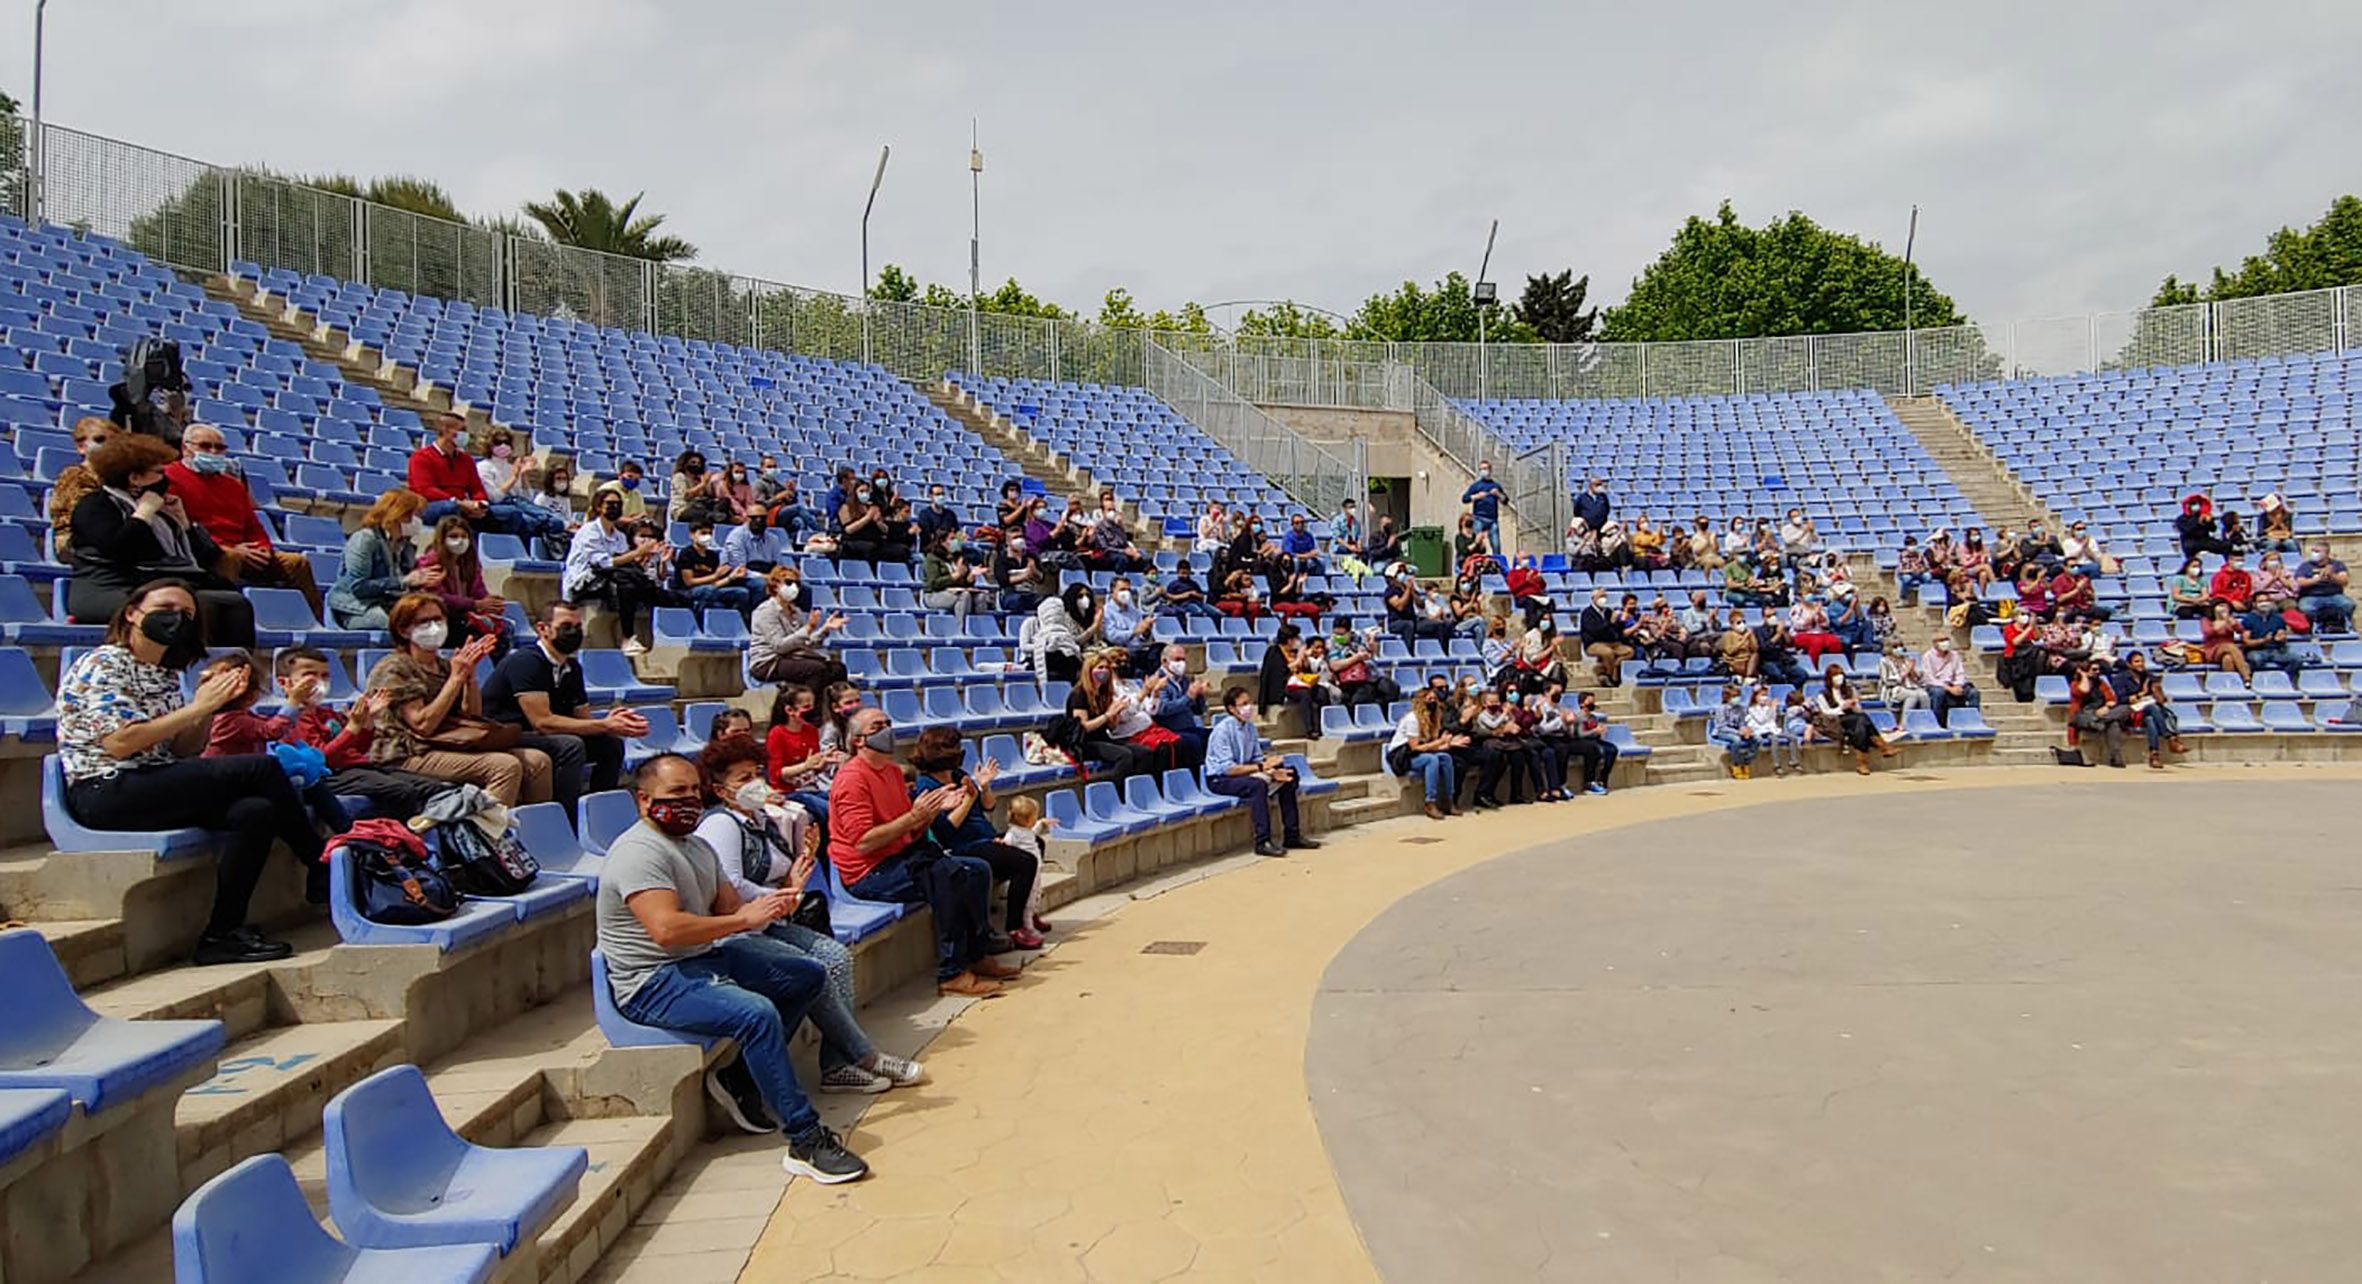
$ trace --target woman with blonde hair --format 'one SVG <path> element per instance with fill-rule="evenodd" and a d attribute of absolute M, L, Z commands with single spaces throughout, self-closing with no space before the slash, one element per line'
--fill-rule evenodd
<path fill-rule="evenodd" d="M 48 502 L 48 515 L 52 529 L 54 554 L 62 561 L 70 556 L 72 541 L 72 513 L 79 501 L 101 485 L 88 463 L 93 453 L 123 431 L 106 417 L 86 416 L 74 423 L 71 441 L 81 461 L 64 468 L 53 482 Z"/>
<path fill-rule="evenodd" d="M 1137 701 L 1118 690 L 1116 677 L 1126 657 L 1121 648 L 1103 648 L 1088 656 L 1065 703 L 1064 712 L 1078 723 L 1079 735 L 1073 752 L 1097 776 L 1103 767 L 1106 778 L 1118 781 L 1151 770 L 1157 756 L 1155 751 L 1132 743 L 1130 738 L 1151 722 L 1148 714 Z"/>
<path fill-rule="evenodd" d="M 443 568 L 417 565 L 415 544 L 419 531 L 418 516 L 427 502 L 415 492 L 400 486 L 380 497 L 364 515 L 360 526 L 347 540 L 339 572 L 326 597 L 332 623 L 344 628 L 387 629 L 392 608 L 411 590 L 438 591 L 447 577 Z"/>
<path fill-rule="evenodd" d="M 826 614 L 809 603 L 798 569 L 782 562 L 765 575 L 765 599 L 755 607 L 749 623 L 748 669 L 758 681 L 818 688 L 847 680 L 848 669 L 826 649 L 826 636 L 842 629 L 847 621 L 841 614 Z"/>
<path fill-rule="evenodd" d="M 483 635 L 461 646 L 446 661 L 439 652 L 453 631 L 442 601 L 429 592 L 402 595 L 389 612 L 387 626 L 394 635 L 394 650 L 370 671 L 365 690 L 384 693 L 369 750 L 371 763 L 450 782 L 477 785 L 506 806 L 549 800 L 553 795 L 553 761 L 541 750 L 521 746 L 518 728 L 485 719 L 476 668 L 491 655 L 495 639 Z"/>

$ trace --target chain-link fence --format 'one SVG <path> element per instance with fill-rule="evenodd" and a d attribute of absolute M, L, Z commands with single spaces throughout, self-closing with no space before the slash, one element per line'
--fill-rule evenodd
<path fill-rule="evenodd" d="M 0 117 L 0 210 L 32 214 L 28 163 L 36 144 L 43 160 L 41 217 L 119 239 L 189 274 L 218 273 L 241 261 L 432 296 L 690 338 L 751 344 L 836 359 L 869 359 L 916 381 L 979 365 L 978 374 L 1142 386 L 1151 348 L 1159 346 L 1246 402 L 1416 410 L 1417 384 L 1453 399 L 1559 399 L 1748 394 L 1867 388 L 1891 395 L 1924 393 L 1943 383 L 2348 350 L 2362 340 L 2362 286 L 2116 313 L 2021 320 L 2005 326 L 1656 344 L 1397 343 L 1256 336 L 1146 334 L 1078 320 L 1019 317 L 862 299 L 704 269 L 610 255 L 382 206 L 251 170 L 228 168 L 47 124 L 34 144 L 26 121 Z"/>
<path fill-rule="evenodd" d="M 1334 513 L 1343 499 L 1365 497 L 1367 486 L 1363 446 L 1357 441 L 1334 450 L 1312 442 L 1267 416 L 1260 408 L 1231 391 L 1190 360 L 1152 341 L 1145 347 L 1142 385 L 1240 460 L 1316 513 Z"/>

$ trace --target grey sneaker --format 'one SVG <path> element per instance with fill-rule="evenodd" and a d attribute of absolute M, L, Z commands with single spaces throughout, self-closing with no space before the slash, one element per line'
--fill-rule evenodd
<path fill-rule="evenodd" d="M 894 1081 L 883 1074 L 849 1064 L 825 1073 L 820 1080 L 819 1091 L 826 1093 L 870 1094 L 881 1093 L 894 1086 Z"/>
<path fill-rule="evenodd" d="M 887 1079 L 893 1087 L 904 1087 L 916 1085 L 926 1081 L 927 1073 L 923 1065 L 915 1060 L 902 1058 L 881 1052 L 876 1055 L 874 1064 L 867 1068 L 870 1072 Z"/>
<path fill-rule="evenodd" d="M 822 1184 L 837 1184 L 858 1180 L 870 1173 L 868 1165 L 844 1147 L 837 1135 L 825 1127 L 817 1126 L 802 1136 L 791 1139 L 788 1152 L 782 1161 L 783 1169 L 791 1175 L 805 1177 Z"/>

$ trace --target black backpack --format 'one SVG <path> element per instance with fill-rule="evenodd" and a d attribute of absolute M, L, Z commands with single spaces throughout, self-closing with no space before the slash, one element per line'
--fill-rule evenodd
<path fill-rule="evenodd" d="M 444 873 L 414 851 L 348 835 L 339 843 L 353 857 L 355 907 L 368 921 L 389 925 L 424 925 L 442 921 L 456 913 L 461 897 Z"/>
<path fill-rule="evenodd" d="M 538 875 L 538 864 L 510 830 L 496 840 L 487 836 L 471 821 L 459 820 L 434 827 L 439 853 L 437 864 L 458 890 L 467 895 L 494 897 L 518 895 L 531 887 Z"/>

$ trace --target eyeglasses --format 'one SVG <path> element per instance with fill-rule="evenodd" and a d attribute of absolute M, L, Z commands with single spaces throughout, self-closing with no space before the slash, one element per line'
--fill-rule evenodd
<path fill-rule="evenodd" d="M 199 453 L 212 454 L 225 454 L 229 452 L 225 442 L 204 443 L 191 441 L 183 443 Z"/>

